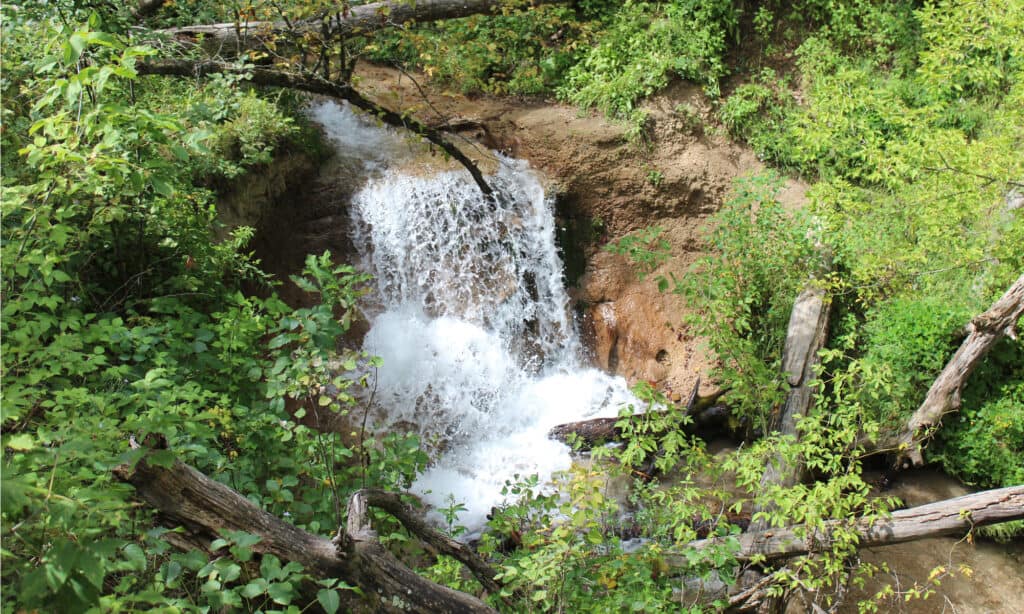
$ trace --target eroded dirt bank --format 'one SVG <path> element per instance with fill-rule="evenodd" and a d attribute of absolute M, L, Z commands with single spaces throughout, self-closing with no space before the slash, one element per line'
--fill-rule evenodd
<path fill-rule="evenodd" d="M 633 382 L 647 379 L 675 395 L 686 395 L 700 374 L 704 394 L 715 389 L 706 374 L 710 364 L 706 349 L 682 323 L 687 306 L 680 296 L 659 292 L 654 279 L 659 275 L 683 275 L 705 250 L 703 236 L 709 217 L 725 202 L 735 178 L 764 168 L 751 151 L 724 138 L 712 118 L 710 104 L 697 87 L 679 83 L 647 103 L 650 116 L 646 143 L 628 142 L 623 126 L 595 113 L 580 114 L 577 109 L 557 103 L 483 97 L 471 98 L 449 92 L 431 91 L 429 104 L 411 78 L 385 68 L 365 65 L 360 68 L 360 86 L 388 104 L 411 110 L 434 125 L 455 125 L 466 139 L 465 150 L 487 167 L 491 148 L 528 161 L 543 174 L 557 196 L 557 214 L 571 294 L 578 304 L 596 364 Z M 626 259 L 602 250 L 602 246 L 631 232 L 651 226 L 662 226 L 673 256 L 643 282 Z M 781 198 L 796 207 L 803 202 L 805 186 L 792 181 Z"/>

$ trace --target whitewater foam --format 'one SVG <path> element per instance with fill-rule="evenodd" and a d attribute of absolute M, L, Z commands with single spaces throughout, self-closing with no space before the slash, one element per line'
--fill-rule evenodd
<path fill-rule="evenodd" d="M 348 108 L 335 105 L 330 110 L 315 109 L 312 114 L 346 155 L 367 153 L 375 162 L 367 167 L 369 178 L 352 200 L 351 212 L 364 267 L 376 277 L 376 303 L 363 350 L 384 359 L 377 380 L 375 418 L 378 428 L 414 424 L 434 459 L 411 489 L 437 508 L 446 507 L 451 494 L 467 508 L 457 519 L 473 535 L 481 530 L 491 509 L 504 501 L 501 492 L 507 481 L 537 473 L 543 482 L 572 465 L 568 447 L 546 437 L 554 425 L 591 417 L 615 415 L 620 407 L 635 401 L 621 378 L 614 378 L 585 365 L 569 311 L 555 239 L 552 206 L 537 175 L 524 162 L 500 157 L 498 172 L 487 179 L 495 189 L 494 200 L 485 198 L 466 172 L 445 171 L 428 176 L 400 166 L 379 152 L 393 151 L 396 135 L 360 121 Z"/>

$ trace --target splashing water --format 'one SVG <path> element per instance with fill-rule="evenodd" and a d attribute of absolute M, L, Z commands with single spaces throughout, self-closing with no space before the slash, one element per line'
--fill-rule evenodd
<path fill-rule="evenodd" d="M 546 437 L 552 426 L 590 417 L 615 415 L 618 407 L 635 401 L 622 380 L 584 366 L 570 315 L 554 238 L 553 208 L 538 179 L 525 162 L 502 158 L 490 182 L 495 191 L 494 201 L 486 199 L 464 171 L 444 171 L 429 176 L 386 169 L 403 151 L 398 135 L 375 126 L 332 102 L 316 108 L 313 114 L 342 151 L 363 157 L 368 180 L 353 199 L 351 208 L 364 265 L 376 278 L 378 306 L 362 349 L 384 360 L 376 384 L 379 427 L 414 426 L 433 455 L 433 463 L 412 488 L 434 507 L 445 507 L 451 494 L 468 509 L 457 519 L 473 535 L 481 530 L 492 507 L 504 501 L 500 491 L 507 481 L 537 473 L 543 481 L 572 464 L 567 447 Z"/>

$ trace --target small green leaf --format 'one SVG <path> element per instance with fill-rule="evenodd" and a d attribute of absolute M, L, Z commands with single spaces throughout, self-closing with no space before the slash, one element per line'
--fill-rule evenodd
<path fill-rule="evenodd" d="M 294 593 L 292 585 L 288 583 L 280 583 L 276 582 L 269 585 L 267 592 L 271 599 L 276 603 L 280 605 L 287 605 L 291 603 Z"/>
<path fill-rule="evenodd" d="M 17 451 L 25 451 L 33 449 L 35 446 L 35 442 L 30 434 L 22 433 L 11 437 L 5 442 L 4 447 Z"/>
<path fill-rule="evenodd" d="M 162 178 L 153 176 L 150 181 L 156 193 L 165 197 L 170 197 L 173 195 L 174 191 L 171 185 Z"/>
<path fill-rule="evenodd" d="M 336 590 L 320 589 L 317 594 L 317 600 L 323 608 L 328 614 L 335 614 L 340 606 L 340 596 Z"/>

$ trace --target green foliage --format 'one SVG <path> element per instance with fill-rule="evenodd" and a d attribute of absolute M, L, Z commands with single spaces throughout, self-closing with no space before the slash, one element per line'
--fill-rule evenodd
<path fill-rule="evenodd" d="M 733 136 L 749 140 L 756 146 L 760 139 L 772 134 L 777 129 L 785 116 L 785 111 L 792 103 L 786 96 L 785 88 L 781 87 L 774 71 L 766 67 L 753 81 L 739 85 L 729 97 L 724 100 L 718 111 L 718 117 Z"/>
<path fill-rule="evenodd" d="M 573 10 L 565 5 L 545 5 L 516 10 L 517 4 L 512 2 L 501 14 L 472 16 L 462 19 L 450 20 L 397 32 L 379 33 L 367 43 L 366 51 L 371 58 L 384 61 L 410 63 L 422 69 L 428 76 L 453 86 L 465 93 L 520 94 L 538 95 L 551 91 L 563 81 L 565 69 L 577 62 L 581 47 L 580 37 L 585 37 L 591 26 L 586 21 L 578 21 Z"/>
<path fill-rule="evenodd" d="M 973 314 L 965 305 L 949 301 L 944 297 L 895 298 L 878 305 L 867 313 L 863 343 L 866 349 L 862 358 L 863 367 L 885 374 L 886 395 L 876 400 L 865 400 L 865 408 L 873 418 L 878 419 L 894 427 L 898 427 L 900 420 L 920 404 L 922 390 L 926 390 L 945 365 L 961 338 L 960 332 Z"/>
<path fill-rule="evenodd" d="M 810 223 L 802 214 L 786 212 L 776 198 L 782 184 L 778 175 L 767 173 L 738 180 L 733 196 L 713 218 L 711 240 L 714 254 L 701 259 L 693 270 L 675 284 L 674 291 L 685 295 L 696 310 L 689 322 L 698 333 L 707 337 L 710 348 L 719 359 L 716 376 L 730 385 L 729 397 L 734 416 L 751 421 L 754 426 L 766 427 L 771 412 L 781 404 L 784 381 L 779 371 L 785 332 L 794 298 L 821 263 Z"/>
<path fill-rule="evenodd" d="M 946 470 L 967 482 L 982 487 L 999 487 L 1024 483 L 1024 414 L 1021 410 L 1024 405 L 1024 346 L 1018 341 L 1004 340 L 994 348 L 964 391 L 960 413 L 946 420 L 938 436 L 938 448 L 928 448 L 928 459 L 941 463 Z"/>
<path fill-rule="evenodd" d="M 666 4 L 654 4 L 643 2 L 628 2 L 616 13 L 589 53 L 570 69 L 565 83 L 559 90 L 559 95 L 584 108 L 595 107 L 610 115 L 638 123 L 637 102 L 666 85 L 670 76 L 676 75 L 702 84 L 712 93 L 718 93 L 718 81 L 726 72 L 723 57 L 729 37 L 737 34 L 739 12 L 731 1 L 697 2 L 686 0 L 676 0 Z"/>
<path fill-rule="evenodd" d="M 748 140 L 765 158 L 819 180 L 808 193 L 823 236 L 832 245 L 836 272 L 830 283 L 840 323 L 837 337 L 856 341 L 831 344 L 846 354 L 833 368 L 845 372 L 856 392 L 846 401 L 861 407 L 866 419 L 881 420 L 889 426 L 902 421 L 920 404 L 931 382 L 959 344 L 958 332 L 1005 290 L 1024 265 L 1024 223 L 1012 197 L 1024 170 L 1019 150 L 1024 124 L 1024 76 L 1020 32 L 1024 8 L 1019 2 L 937 3 L 914 9 L 901 3 L 860 7 L 846 13 L 809 12 L 824 26 L 797 49 L 801 106 L 796 105 L 796 86 L 767 72 L 741 87 L 720 107 L 719 116 L 734 134 Z M 930 453 L 951 472 L 972 481 L 982 480 L 978 468 L 987 462 L 998 468 L 993 485 L 1013 473 L 999 450 L 1014 450 L 1013 427 L 1007 431 L 1003 407 L 1014 407 L 1014 375 L 1007 369 L 976 372 L 969 385 L 990 393 L 950 424 Z"/>
<path fill-rule="evenodd" d="M 134 62 L 153 53 L 103 31 L 100 17 L 69 25 L 53 19 L 27 21 L 5 8 L 4 62 L 18 60 L 2 82 L 4 103 L 2 236 L 3 440 L 2 517 L 5 532 L 2 573 L 7 608 L 44 611 L 205 610 L 300 610 L 298 587 L 307 580 L 301 569 L 266 556 L 253 561 L 250 535 L 224 535 L 231 556 L 210 561 L 199 552 L 172 554 L 160 530 L 147 531 L 151 516 L 130 502 L 131 488 L 115 481 L 111 472 L 117 464 L 138 462 L 141 452 L 128 450 L 129 436 L 163 435 L 172 451 L 152 453 L 147 462 L 161 464 L 179 458 L 237 489 L 267 509 L 313 531 L 335 529 L 348 493 L 364 484 L 402 489 L 425 463 L 414 437 L 365 438 L 352 448 L 300 425 L 286 409 L 286 397 L 322 411 L 351 412 L 378 361 L 335 346 L 352 321 L 354 303 L 366 278 L 331 262 L 330 255 L 310 258 L 299 286 L 322 297 L 319 305 L 293 310 L 273 295 L 260 299 L 241 293 L 243 282 L 273 288 L 244 250 L 253 230 L 241 228 L 218 242 L 213 193 L 200 184 L 267 160 L 271 149 L 293 130 L 282 108 L 246 90 L 239 81 L 218 81 L 215 89 L 186 84 L 175 88 L 135 75 Z M 340 585 L 332 580 L 315 595 L 322 608 L 337 610 Z M 238 160 L 216 153 L 217 143 L 231 143 Z"/>

